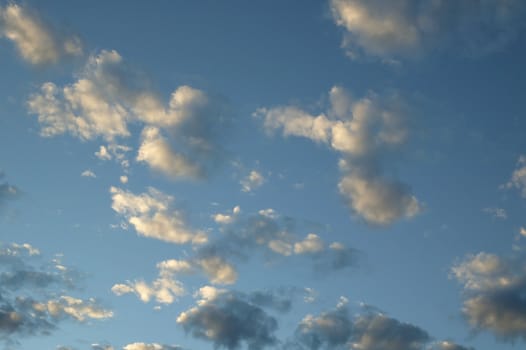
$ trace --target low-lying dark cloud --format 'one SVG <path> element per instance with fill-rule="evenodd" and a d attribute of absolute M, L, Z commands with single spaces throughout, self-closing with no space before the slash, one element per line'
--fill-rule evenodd
<path fill-rule="evenodd" d="M 196 306 L 180 314 L 176 321 L 192 336 L 210 341 L 218 348 L 237 349 L 243 344 L 250 350 L 255 350 L 277 345 L 278 341 L 275 334 L 278 328 L 278 322 L 261 307 L 240 294 L 222 290 L 218 290 L 212 287 L 205 287 L 200 290 L 201 299 Z"/>

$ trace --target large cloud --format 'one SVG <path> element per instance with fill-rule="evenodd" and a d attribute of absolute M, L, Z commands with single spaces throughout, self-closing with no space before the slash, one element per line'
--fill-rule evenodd
<path fill-rule="evenodd" d="M 82 46 L 78 37 L 72 36 L 67 36 L 57 31 L 52 29 L 50 25 L 44 23 L 36 13 L 25 7 L 12 3 L 4 7 L 0 7 L 0 38 L 4 37 L 14 43 L 23 59 L 32 64 L 44 64 L 57 63 L 62 56 L 77 56 L 82 54 Z"/>
<path fill-rule="evenodd" d="M 294 136 L 307 138 L 322 144 L 343 155 L 339 165 L 343 175 L 338 187 L 340 192 L 348 202 L 353 212 L 372 224 L 387 225 L 401 218 L 411 218 L 421 211 L 421 205 L 408 186 L 398 181 L 385 178 L 381 172 L 379 160 L 383 154 L 399 147 L 406 141 L 409 132 L 406 121 L 407 108 L 398 96 L 383 98 L 373 94 L 361 99 L 355 99 L 343 87 L 335 86 L 329 92 L 330 106 L 325 113 L 316 116 L 296 107 L 291 106 L 259 109 L 255 115 L 262 117 L 264 126 L 268 131 L 281 130 L 284 136 Z"/>
<path fill-rule="evenodd" d="M 129 224 L 131 224 L 139 235 L 172 243 L 181 244 L 188 243 L 201 244 L 207 242 L 207 237 L 204 232 L 190 229 L 187 225 L 181 212 L 170 208 L 173 197 L 164 194 L 153 188 L 149 188 L 148 193 L 137 194 L 114 187 L 110 187 L 110 192 L 112 195 L 112 209 L 126 219 Z"/>
<path fill-rule="evenodd" d="M 334 22 L 344 29 L 344 39 L 342 45 L 352 58 L 365 54 L 386 58 L 416 56 L 427 52 L 451 48 L 469 55 L 480 55 L 500 49 L 511 40 L 522 26 L 521 19 L 525 8 L 522 0 L 446 1 L 408 0 L 329 0 Z"/>
<path fill-rule="evenodd" d="M 507 258 L 492 254 L 482 252 L 475 255 L 470 255 L 452 268 L 452 274 L 464 286 L 464 297 L 463 312 L 468 321 L 475 329 L 492 331 L 497 337 L 507 340 L 514 340 L 518 338 L 526 339 L 526 300 L 525 296 L 526 284 L 526 263 L 523 256 L 519 256 Z"/>
<path fill-rule="evenodd" d="M 0 246 L 0 340 L 6 343 L 17 342 L 22 336 L 48 334 L 56 328 L 61 321 L 67 320 L 83 322 L 89 319 L 106 319 L 113 316 L 113 311 L 104 308 L 94 299 L 80 299 L 63 293 L 76 288 L 76 273 L 63 265 L 57 260 L 41 263 L 40 252 L 29 244 L 11 244 Z"/>
<path fill-rule="evenodd" d="M 228 349 L 235 349 L 244 344 L 251 350 L 261 349 L 270 346 L 275 346 L 278 341 L 275 335 L 278 325 L 276 319 L 268 314 L 261 307 L 240 295 L 228 291 L 216 289 L 212 287 L 204 287 L 199 290 L 200 299 L 195 307 L 183 312 L 178 316 L 177 321 L 184 329 L 195 337 L 211 341 L 217 347 L 224 347 Z"/>
<path fill-rule="evenodd" d="M 347 301 L 344 297 L 335 309 L 323 312 L 318 315 L 306 315 L 297 327 L 294 338 L 288 342 L 286 348 L 311 350 L 326 349 L 378 350 L 428 350 L 432 348 L 438 350 L 469 350 L 451 341 L 432 342 L 432 337 L 424 330 L 417 326 L 402 322 L 368 306 L 364 306 L 363 312 L 352 315 L 347 306 Z"/>
<path fill-rule="evenodd" d="M 83 140 L 90 140 L 101 137 L 111 145 L 115 144 L 117 139 L 129 137 L 131 133 L 129 127 L 130 123 L 138 123 L 146 126 L 142 135 L 143 142 L 139 151 L 138 160 L 174 178 L 201 176 L 213 167 L 223 152 L 217 141 L 219 131 L 226 120 L 226 104 L 221 100 L 189 86 L 181 86 L 173 91 L 168 102 L 164 103 L 158 93 L 153 90 L 148 78 L 141 72 L 127 64 L 118 52 L 102 50 L 99 54 L 90 56 L 84 68 L 77 75 L 77 80 L 70 84 L 60 87 L 50 82 L 43 84 L 38 92 L 32 95 L 28 101 L 29 112 L 37 115 L 41 128 L 41 135 L 49 137 L 65 133 L 69 133 Z M 104 160 L 112 157 L 105 146 L 98 154 Z"/>

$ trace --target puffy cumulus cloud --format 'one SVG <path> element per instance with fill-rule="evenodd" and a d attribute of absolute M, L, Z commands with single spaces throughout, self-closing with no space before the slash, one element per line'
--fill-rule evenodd
<path fill-rule="evenodd" d="M 243 192 L 251 192 L 261 186 L 262 186 L 265 181 L 265 177 L 259 172 L 255 170 L 252 170 L 247 176 L 240 181 L 241 186 Z"/>
<path fill-rule="evenodd" d="M 61 57 L 68 56 L 78 56 L 82 54 L 82 46 L 79 38 L 75 36 L 69 36 L 52 29 L 51 26 L 43 22 L 41 18 L 33 11 L 24 6 L 11 3 L 2 8 L 0 5 L 0 37 L 6 38 L 14 43 L 19 53 L 25 61 L 35 65 L 57 63 Z"/>
<path fill-rule="evenodd" d="M 0 249 L 0 341 L 7 344 L 16 343 L 20 337 L 48 334 L 58 327 L 61 322 L 69 320 L 79 322 L 105 319 L 113 317 L 113 312 L 101 306 L 99 302 L 92 298 L 86 299 L 76 298 L 65 293 L 76 288 L 78 274 L 55 259 L 50 262 L 44 261 L 38 250 L 29 244 L 1 244 Z"/>
<path fill-rule="evenodd" d="M 342 46 L 353 59 L 364 54 L 384 58 L 417 56 L 427 52 L 450 48 L 462 51 L 469 55 L 480 55 L 500 49 L 511 41 L 522 25 L 520 19 L 525 7 L 521 0 L 500 1 L 496 0 L 455 2 L 445 1 L 410 0 L 330 0 L 330 7 L 335 23 L 344 29 L 344 37 Z"/>
<path fill-rule="evenodd" d="M 526 288 L 526 264 L 523 256 L 515 256 L 509 258 L 483 252 L 475 255 L 470 255 L 452 268 L 452 275 L 463 285 L 464 291 L 463 313 L 471 326 L 478 330 L 488 330 L 494 333 L 497 337 L 510 341 L 520 338 L 526 339 L 526 300 L 523 295 Z"/>
<path fill-rule="evenodd" d="M 43 84 L 39 91 L 29 97 L 28 106 L 30 112 L 37 115 L 41 128 L 41 135 L 49 137 L 69 133 L 83 140 L 90 140 L 101 137 L 111 144 L 115 144 L 118 138 L 130 137 L 129 123 L 138 123 L 146 126 L 142 135 L 142 144 L 137 159 L 172 177 L 202 175 L 212 169 L 222 156 L 223 151 L 218 141 L 220 137 L 219 133 L 228 119 L 226 103 L 221 99 L 189 86 L 180 86 L 173 91 L 167 103 L 152 89 L 148 78 L 141 72 L 128 65 L 117 51 L 103 51 L 89 57 L 85 66 L 77 75 L 77 80 L 70 84 L 60 87 L 50 82 Z M 104 146 L 95 154 L 101 159 L 107 160 L 115 156 L 109 147 Z M 170 138 L 162 136 L 161 128 Z"/>
<path fill-rule="evenodd" d="M 157 343 L 149 343 L 135 342 L 137 343 L 132 343 L 124 346 L 122 350 L 182 350 L 183 348 L 179 346 L 173 345 L 164 345 Z"/>
<path fill-rule="evenodd" d="M 0 172 L 0 210 L 2 210 L 2 208 L 8 201 L 16 199 L 20 196 L 21 192 L 20 189 L 15 186 L 11 185 L 7 182 L 4 181 L 5 176 L 3 172 L 1 170 Z"/>
<path fill-rule="evenodd" d="M 278 341 L 275 334 L 278 328 L 277 320 L 268 314 L 264 309 L 236 293 L 223 290 L 218 290 L 211 287 L 202 287 L 198 293 L 201 299 L 197 301 L 197 305 L 183 312 L 178 317 L 176 322 L 194 337 L 210 341 L 217 347 L 224 347 L 228 349 L 236 349 L 245 343 L 248 349 L 260 349 L 276 345 Z"/>
<path fill-rule="evenodd" d="M 129 224 L 131 224 L 139 235 L 164 241 L 177 244 L 191 243 L 198 244 L 202 244 L 207 241 L 207 237 L 204 232 L 188 228 L 183 215 L 180 211 L 171 209 L 170 206 L 173 201 L 173 197 L 164 194 L 153 188 L 149 188 L 148 193 L 137 194 L 114 187 L 110 187 L 110 192 L 112 196 L 112 209 L 126 219 Z"/>
<path fill-rule="evenodd" d="M 518 160 L 516 169 L 513 172 L 510 180 L 505 184 L 500 187 L 504 188 L 509 188 L 507 189 L 515 188 L 519 191 L 522 197 L 526 198 L 526 155 L 521 155 Z"/>
<path fill-rule="evenodd" d="M 269 131 L 281 130 L 284 136 L 294 136 L 307 138 L 317 143 L 323 144 L 342 155 L 339 166 L 343 176 L 339 183 L 340 194 L 347 200 L 353 212 L 371 224 L 388 225 L 399 219 L 415 217 L 422 209 L 422 205 L 412 193 L 408 185 L 386 178 L 382 173 L 379 161 L 383 154 L 398 148 L 407 140 L 409 133 L 407 122 L 407 107 L 398 95 L 382 98 L 373 94 L 360 99 L 353 98 L 349 92 L 342 87 L 336 86 L 329 91 L 329 107 L 326 112 L 316 116 L 292 106 L 259 109 L 254 115 L 262 118 L 265 129 Z"/>
<path fill-rule="evenodd" d="M 305 239 L 294 244 L 294 253 L 298 254 L 313 253 L 318 253 L 324 250 L 323 242 L 319 236 L 310 232 Z"/>
<path fill-rule="evenodd" d="M 171 147 L 167 139 L 163 137 L 159 128 L 155 127 L 146 127 L 142 133 L 142 142 L 138 152 L 137 161 L 146 163 L 153 169 L 173 178 L 200 178 L 203 176 L 202 171 L 191 159 L 182 154 L 175 152 Z"/>

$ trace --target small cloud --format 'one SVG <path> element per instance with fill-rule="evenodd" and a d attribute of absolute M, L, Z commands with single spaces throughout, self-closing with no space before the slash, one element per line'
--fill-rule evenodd
<path fill-rule="evenodd" d="M 514 188 L 518 190 L 523 198 L 526 198 L 526 155 L 521 155 L 517 162 L 516 168 L 513 172 L 510 180 L 506 183 L 500 186 L 501 189 L 510 189 Z"/>
<path fill-rule="evenodd" d="M 522 236 L 526 237 L 526 228 L 522 227 L 521 226 L 519 232 Z"/>
<path fill-rule="evenodd" d="M 128 183 L 128 176 L 124 175 L 122 177 L 121 175 L 119 179 L 122 184 L 124 184 Z"/>
<path fill-rule="evenodd" d="M 240 183 L 242 187 L 242 191 L 245 192 L 251 192 L 257 188 L 263 185 L 264 182 L 266 181 L 263 175 L 259 172 L 255 170 L 253 170 L 249 173 L 250 174 L 240 181 Z"/>
<path fill-rule="evenodd" d="M 95 178 L 97 177 L 95 173 L 92 171 L 88 169 L 88 170 L 83 171 L 81 174 L 82 177 L 86 177 Z"/>
<path fill-rule="evenodd" d="M 488 214 L 493 218 L 495 219 L 499 219 L 503 220 L 507 219 L 507 212 L 502 208 L 493 208 L 487 207 L 489 208 L 484 208 L 482 211 Z"/>

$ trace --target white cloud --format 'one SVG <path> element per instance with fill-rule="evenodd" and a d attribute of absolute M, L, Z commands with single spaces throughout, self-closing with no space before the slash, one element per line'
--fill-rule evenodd
<path fill-rule="evenodd" d="M 127 345 L 123 347 L 123 350 L 181 350 L 182 348 L 178 346 L 174 345 L 162 345 L 158 343 L 143 343 L 135 342 L 137 343 L 132 343 Z"/>
<path fill-rule="evenodd" d="M 233 208 L 231 213 L 227 213 L 225 214 L 219 213 L 212 215 L 213 220 L 217 223 L 220 224 L 230 224 L 234 221 L 241 211 L 241 210 L 240 206 L 236 206 Z"/>
<path fill-rule="evenodd" d="M 187 157 L 172 150 L 167 140 L 162 136 L 159 128 L 153 127 L 146 127 L 142 133 L 142 143 L 138 152 L 137 161 L 147 163 L 151 168 L 161 172 L 173 178 L 197 178 L 202 177 L 202 172 L 200 168 Z"/>
<path fill-rule="evenodd" d="M 341 153 L 344 158 L 340 160 L 340 169 L 343 174 L 339 184 L 339 190 L 355 213 L 370 223 L 381 225 L 387 225 L 401 218 L 411 218 L 423 209 L 415 196 L 411 194 L 409 187 L 397 181 L 386 179 L 382 174 L 378 163 L 382 155 L 397 148 L 407 140 L 409 132 L 406 121 L 407 108 L 397 95 L 384 98 L 372 94 L 361 99 L 353 98 L 349 92 L 342 87 L 336 86 L 329 91 L 330 105 L 326 112 L 316 116 L 295 107 L 260 108 L 255 114 L 263 119 L 264 128 L 268 131 L 281 130 L 284 136 L 292 136 L 305 137 Z"/>
<path fill-rule="evenodd" d="M 33 307 L 35 311 L 43 312 L 46 311 L 53 317 L 58 317 L 62 315 L 68 315 L 81 322 L 87 319 L 105 319 L 113 317 L 113 312 L 100 307 L 94 299 L 83 300 L 69 296 L 61 296 L 60 298 L 48 301 L 45 303 L 35 303 Z"/>
<path fill-rule="evenodd" d="M 245 192 L 251 192 L 257 188 L 261 186 L 262 186 L 265 181 L 265 179 L 263 175 L 259 172 L 255 170 L 252 170 L 247 176 L 240 181 L 240 183 L 242 187 L 242 191 Z"/>
<path fill-rule="evenodd" d="M 82 177 L 88 177 L 95 178 L 97 177 L 95 173 L 91 170 L 88 169 L 84 171 L 81 174 Z"/>
<path fill-rule="evenodd" d="M 101 145 L 99 149 L 99 151 L 95 152 L 95 154 L 99 159 L 104 160 L 111 160 L 112 158 L 112 156 L 107 148 L 103 145 Z"/>
<path fill-rule="evenodd" d="M 526 155 L 521 155 L 518 160 L 516 169 L 513 172 L 510 180 L 505 184 L 501 186 L 508 189 L 515 188 L 519 190 L 522 197 L 526 198 Z"/>
<path fill-rule="evenodd" d="M 451 47 L 461 53 L 472 54 L 483 54 L 497 50 L 509 43 L 521 26 L 520 15 L 524 10 L 524 4 L 520 0 L 456 2 L 452 1 L 392 0 L 329 0 L 334 22 L 345 30 L 342 47 L 346 49 L 348 56 L 355 58 L 365 54 L 384 58 L 388 62 L 392 61 L 392 57 L 408 57 Z"/>
<path fill-rule="evenodd" d="M 323 242 L 319 236 L 315 234 L 311 233 L 302 241 L 296 242 L 294 245 L 294 253 L 299 254 L 318 253 L 324 250 L 324 246 Z"/>
<path fill-rule="evenodd" d="M 128 176 L 124 175 L 123 175 L 121 177 L 120 175 L 119 181 L 123 184 L 129 183 L 127 182 L 129 181 Z"/>
<path fill-rule="evenodd" d="M 50 26 L 46 25 L 34 12 L 22 6 L 11 3 L 4 7 L 0 7 L 0 38 L 4 37 L 13 42 L 24 60 L 32 64 L 42 64 L 57 63 L 62 56 L 78 56 L 82 54 L 82 46 L 78 37 L 73 36 L 67 37 L 51 30 Z"/>
<path fill-rule="evenodd" d="M 522 227 L 520 227 L 519 233 L 523 236 L 525 236 L 526 238 L 526 228 Z"/>
<path fill-rule="evenodd" d="M 148 192 L 137 195 L 130 192 L 111 186 L 110 191 L 112 195 L 112 209 L 125 217 L 128 222 L 133 226 L 138 234 L 145 237 L 153 238 L 172 243 L 181 244 L 188 243 L 201 244 L 207 242 L 207 237 L 204 232 L 188 228 L 182 213 L 177 210 L 171 210 L 170 207 L 173 197 L 164 194 L 155 189 L 150 188 Z"/>

